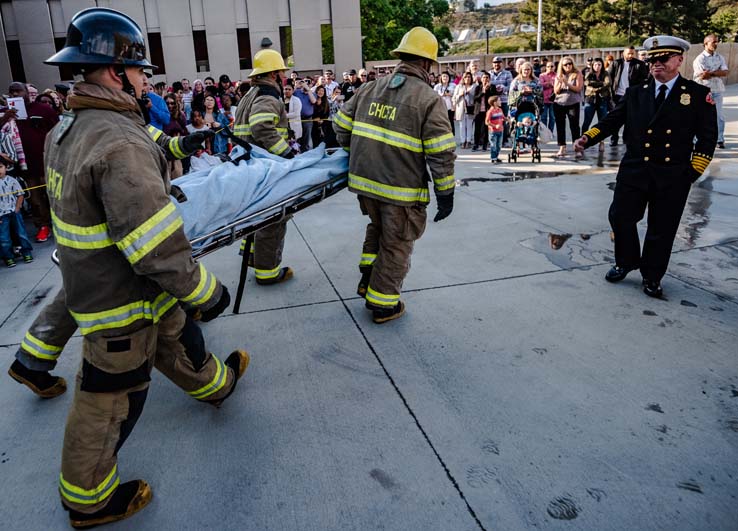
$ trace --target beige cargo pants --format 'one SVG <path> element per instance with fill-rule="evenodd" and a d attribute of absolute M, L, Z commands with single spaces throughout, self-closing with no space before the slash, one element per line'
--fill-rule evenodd
<path fill-rule="evenodd" d="M 426 225 L 426 208 L 422 206 L 403 207 L 363 196 L 358 196 L 362 214 L 369 216 L 371 221 L 367 226 L 360 265 L 360 269 L 365 272 L 371 266 L 371 274 L 366 296 L 366 307 L 373 310 L 380 310 L 394 307 L 399 301 L 403 281 L 410 268 L 410 259 L 415 241 L 422 236 Z"/>
<path fill-rule="evenodd" d="M 84 339 L 82 365 L 76 379 L 75 393 L 65 432 L 59 489 L 63 505 L 80 512 L 90 514 L 101 509 L 107 504 L 120 482 L 117 464 L 117 452 L 130 434 L 142 411 L 148 390 L 151 370 L 155 367 L 192 397 L 202 401 L 213 401 L 226 397 L 233 387 L 236 378 L 232 370 L 216 357 L 207 352 L 199 327 L 178 307 L 158 323 L 128 336 L 105 338 Z"/>

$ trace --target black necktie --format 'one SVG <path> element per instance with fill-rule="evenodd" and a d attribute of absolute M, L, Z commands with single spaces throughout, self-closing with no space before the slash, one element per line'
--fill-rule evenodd
<path fill-rule="evenodd" d="M 666 85 L 662 84 L 659 88 L 659 93 L 655 101 L 656 111 L 658 111 L 663 103 L 664 103 L 666 97 L 666 93 L 668 89 Z"/>

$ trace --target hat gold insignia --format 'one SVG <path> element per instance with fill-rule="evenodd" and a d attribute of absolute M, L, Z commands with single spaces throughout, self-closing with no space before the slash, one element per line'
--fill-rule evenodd
<path fill-rule="evenodd" d="M 691 101 L 691 97 L 690 94 L 682 94 L 680 98 L 680 103 L 683 105 L 690 105 Z"/>
<path fill-rule="evenodd" d="M 658 47 L 659 43 L 658 45 L 658 41 L 657 39 L 653 39 L 652 42 L 652 48 Z"/>

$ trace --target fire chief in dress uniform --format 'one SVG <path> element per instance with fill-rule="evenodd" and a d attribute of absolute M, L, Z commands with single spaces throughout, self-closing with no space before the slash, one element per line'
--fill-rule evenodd
<path fill-rule="evenodd" d="M 680 76 L 678 70 L 690 43 L 668 35 L 648 38 L 644 43 L 652 76 L 647 83 L 631 86 L 612 112 L 575 142 L 575 150 L 579 151 L 599 143 L 625 125 L 624 139 L 627 149 L 619 168 L 613 201 L 609 211 L 609 220 L 615 235 L 615 264 L 606 274 L 606 281 L 615 282 L 623 280 L 630 271 L 641 269 L 644 293 L 657 298 L 662 296 L 661 280 L 666 272 L 674 240 L 691 186 L 702 174 L 711 160 L 717 142 L 716 109 L 708 88 Z M 647 230 L 642 253 L 636 224 L 643 218 L 648 206 Z"/>

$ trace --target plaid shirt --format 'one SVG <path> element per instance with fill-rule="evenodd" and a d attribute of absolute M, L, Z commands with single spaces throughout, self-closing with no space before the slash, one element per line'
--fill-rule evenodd
<path fill-rule="evenodd" d="M 11 176 L 5 176 L 4 178 L 0 178 L 0 217 L 14 212 L 16 207 L 17 197 L 22 196 L 23 194 L 21 187 L 17 180 Z"/>

